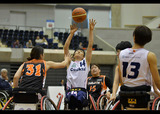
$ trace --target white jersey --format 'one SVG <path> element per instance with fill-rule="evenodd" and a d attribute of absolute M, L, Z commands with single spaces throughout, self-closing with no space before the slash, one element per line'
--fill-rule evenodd
<path fill-rule="evenodd" d="M 67 87 L 72 88 L 78 87 L 85 88 L 86 88 L 86 82 L 88 75 L 88 74 L 90 70 L 90 64 L 87 68 L 87 63 L 85 57 L 83 60 L 79 61 L 71 61 L 71 62 L 67 70 Z"/>
<path fill-rule="evenodd" d="M 126 49 L 121 51 L 119 56 L 120 62 L 121 74 L 122 78 L 122 82 L 123 82 L 125 86 L 132 87 L 134 87 L 144 85 L 151 85 L 152 79 L 149 66 L 147 59 L 147 58 L 149 51 L 143 48 L 139 49 L 126 48 L 128 49 Z"/>

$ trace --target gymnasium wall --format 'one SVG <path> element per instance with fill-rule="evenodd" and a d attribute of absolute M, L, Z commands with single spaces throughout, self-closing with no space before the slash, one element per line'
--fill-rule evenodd
<path fill-rule="evenodd" d="M 146 16 L 159 16 L 160 14 L 160 4 L 121 4 L 121 27 L 124 28 L 124 25 L 142 25 L 143 23 L 142 19 L 144 19 L 141 17 Z"/>
<path fill-rule="evenodd" d="M 107 42 L 114 47 L 120 42 L 123 41 L 130 41 L 133 46 L 133 33 L 134 29 L 130 29 L 114 28 L 96 28 L 96 35 L 103 39 L 106 43 Z M 160 34 L 160 30 L 158 29 L 151 29 L 152 31 L 152 41 L 149 43 L 145 45 L 145 47 L 146 49 L 155 53 L 157 57 L 158 68 L 160 69 L 160 50 L 159 52 L 160 46 L 160 37 L 159 39 Z M 100 45 L 99 43 L 98 45 Z"/>
<path fill-rule="evenodd" d="M 7 25 L 13 25 L 10 22 L 10 15 L 11 11 L 16 12 L 24 12 L 26 15 L 26 24 L 24 25 L 28 26 L 31 26 L 46 27 L 46 20 L 53 20 L 55 17 L 54 6 L 39 5 L 29 4 L 0 4 L 0 24 Z M 21 21 L 20 19 L 19 21 Z"/>

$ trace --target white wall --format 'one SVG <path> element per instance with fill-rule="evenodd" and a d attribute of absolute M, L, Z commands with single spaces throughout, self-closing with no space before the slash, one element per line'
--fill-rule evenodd
<path fill-rule="evenodd" d="M 72 9 L 55 9 L 55 28 L 69 28 L 71 23 L 72 23 Z M 88 17 L 91 18 L 95 19 L 97 22 L 96 27 L 99 27 L 104 28 L 109 27 L 109 20 L 110 22 L 109 17 L 109 11 L 107 10 L 93 10 L 89 9 L 88 12 Z"/>
<path fill-rule="evenodd" d="M 70 9 L 55 9 L 55 28 L 70 28 L 70 24 L 72 23 L 72 10 Z"/>
<path fill-rule="evenodd" d="M 109 11 L 107 10 L 90 10 L 88 11 L 89 15 L 89 19 L 92 18 L 96 20 L 97 22 L 96 27 L 107 28 L 109 28 L 110 19 L 109 18 Z"/>
<path fill-rule="evenodd" d="M 138 25 L 140 24 L 141 26 L 142 22 L 142 16 L 160 16 L 160 4 L 121 4 L 121 27 L 124 27 L 124 25 Z"/>
<path fill-rule="evenodd" d="M 9 25 L 10 25 L 10 11 L 13 11 L 26 12 L 26 26 L 40 26 L 45 27 L 46 25 L 46 20 L 52 19 L 53 21 L 54 19 L 54 6 L 49 6 L 37 5 L 27 4 L 29 5 L 25 4 L 0 4 L 0 24 Z"/>
<path fill-rule="evenodd" d="M 160 23 L 160 16 L 158 17 L 157 17 L 150 22 L 146 24 L 147 27 L 156 29 Z"/>

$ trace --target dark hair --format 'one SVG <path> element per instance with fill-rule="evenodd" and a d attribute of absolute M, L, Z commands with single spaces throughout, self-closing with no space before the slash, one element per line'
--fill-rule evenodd
<path fill-rule="evenodd" d="M 100 65 L 95 63 L 91 64 L 91 67 L 94 65 L 98 67 L 100 70 Z"/>
<path fill-rule="evenodd" d="M 27 58 L 28 61 L 34 59 L 39 59 L 41 54 L 43 55 L 44 51 L 44 49 L 40 46 L 36 46 L 32 48 L 30 55 L 31 56 Z"/>
<path fill-rule="evenodd" d="M 122 41 L 116 45 L 116 51 L 119 50 L 123 50 L 127 48 L 131 48 L 132 46 L 132 44 L 128 41 Z"/>
<path fill-rule="evenodd" d="M 79 48 L 78 48 L 74 51 L 73 56 L 74 57 L 76 51 L 79 50 L 83 51 L 84 55 L 85 58 L 85 51 L 83 49 Z"/>
<path fill-rule="evenodd" d="M 146 26 L 137 26 L 134 31 L 133 34 L 134 37 L 135 35 L 135 43 L 141 46 L 145 46 L 144 45 L 152 40 L 152 31 Z"/>

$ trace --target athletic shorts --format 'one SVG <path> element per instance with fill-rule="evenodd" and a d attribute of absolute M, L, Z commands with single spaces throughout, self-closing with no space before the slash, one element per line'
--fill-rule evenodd
<path fill-rule="evenodd" d="M 77 91 L 70 91 L 70 90 L 66 93 L 66 97 L 68 101 L 69 102 L 70 102 L 70 98 L 73 97 L 77 100 L 81 102 L 84 107 L 86 104 L 87 99 L 87 95 L 86 91 L 81 91 L 83 90 Z"/>

